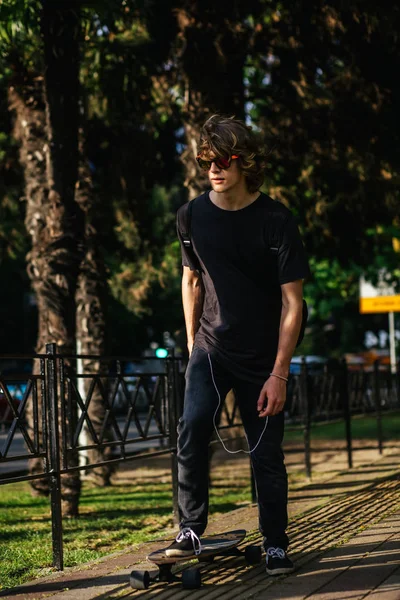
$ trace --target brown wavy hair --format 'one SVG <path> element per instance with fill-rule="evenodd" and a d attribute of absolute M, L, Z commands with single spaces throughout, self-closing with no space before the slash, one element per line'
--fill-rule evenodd
<path fill-rule="evenodd" d="M 206 121 L 201 130 L 200 137 L 199 152 L 206 161 L 212 152 L 216 157 L 226 157 L 236 153 L 239 157 L 239 165 L 244 174 L 248 191 L 252 193 L 258 191 L 263 183 L 264 179 L 264 173 L 266 162 L 266 150 L 261 136 L 256 133 L 242 121 L 233 117 L 226 117 L 216 114 Z"/>

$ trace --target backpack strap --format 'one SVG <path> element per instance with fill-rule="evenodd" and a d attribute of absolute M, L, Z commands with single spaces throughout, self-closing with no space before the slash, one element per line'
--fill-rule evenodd
<path fill-rule="evenodd" d="M 304 337 L 305 331 L 307 324 L 309 312 L 308 313 L 308 308 L 306 300 L 303 297 L 302 314 L 302 321 L 300 330 L 296 346 L 297 347 L 300 345 Z"/>
<path fill-rule="evenodd" d="M 201 267 L 198 259 L 195 253 L 193 246 L 191 235 L 191 224 L 193 204 L 195 199 L 185 203 L 179 210 L 177 214 L 177 223 L 180 236 L 183 244 L 189 256 L 192 263 L 196 270 L 201 271 Z"/>
<path fill-rule="evenodd" d="M 191 237 L 191 224 L 193 200 L 185 203 L 181 209 L 178 213 L 178 225 L 180 234 L 185 248 L 189 249 L 193 249 Z"/>

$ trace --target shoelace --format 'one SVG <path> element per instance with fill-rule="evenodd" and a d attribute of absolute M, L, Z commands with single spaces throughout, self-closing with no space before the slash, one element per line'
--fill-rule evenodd
<path fill-rule="evenodd" d="M 191 528 L 187 527 L 188 528 L 183 528 L 176 538 L 176 540 L 178 543 L 184 540 L 185 539 L 191 539 L 193 545 L 193 549 L 196 556 L 200 554 L 201 552 L 201 543 L 199 538 Z"/>
<path fill-rule="evenodd" d="M 278 558 L 282 559 L 285 558 L 285 551 L 282 549 L 278 547 L 269 547 L 267 551 L 267 556 L 274 558 Z"/>

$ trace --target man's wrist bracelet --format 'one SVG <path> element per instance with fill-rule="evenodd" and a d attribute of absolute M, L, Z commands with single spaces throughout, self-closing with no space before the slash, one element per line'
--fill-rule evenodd
<path fill-rule="evenodd" d="M 271 372 L 270 375 L 271 376 L 273 376 L 285 381 L 286 383 L 288 382 L 288 378 L 285 377 Z"/>

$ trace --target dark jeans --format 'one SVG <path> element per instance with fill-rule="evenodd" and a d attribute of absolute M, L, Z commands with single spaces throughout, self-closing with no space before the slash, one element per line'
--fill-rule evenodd
<path fill-rule="evenodd" d="M 214 429 L 213 418 L 218 405 L 218 396 L 212 378 L 213 373 L 215 382 L 223 402 L 227 393 L 233 388 L 238 402 L 250 449 L 256 446 L 265 424 L 265 420 L 258 417 L 256 404 L 262 386 L 238 379 L 212 359 L 212 372 L 210 366 L 208 354 L 200 348 L 194 347 L 186 373 L 186 384 L 183 414 L 178 426 L 178 466 L 180 527 L 191 527 L 198 536 L 206 530 L 208 514 L 208 474 L 209 458 L 208 445 Z M 285 532 L 287 525 L 287 477 L 281 445 L 284 431 L 284 412 L 269 418 L 268 424 L 259 444 L 251 456 L 258 498 L 260 531 L 264 537 L 264 547 L 278 546 L 286 550 L 288 543 L 288 538 Z"/>

